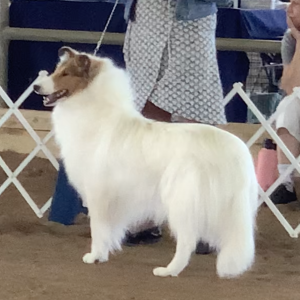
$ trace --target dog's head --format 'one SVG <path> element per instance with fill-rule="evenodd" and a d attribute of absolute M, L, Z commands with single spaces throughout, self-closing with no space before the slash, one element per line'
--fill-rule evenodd
<path fill-rule="evenodd" d="M 39 94 L 44 96 L 44 106 L 55 106 L 56 103 L 65 99 L 85 89 L 92 81 L 99 72 L 101 65 L 101 60 L 97 59 L 93 59 L 90 55 L 78 52 L 68 47 L 62 47 L 58 53 L 60 60 L 54 72 L 49 76 L 43 78 L 34 84 L 34 91 Z"/>

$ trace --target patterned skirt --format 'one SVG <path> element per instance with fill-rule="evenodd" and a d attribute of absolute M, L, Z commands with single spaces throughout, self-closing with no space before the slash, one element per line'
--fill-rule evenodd
<path fill-rule="evenodd" d="M 215 39 L 216 15 L 212 15 L 198 20 L 190 21 L 176 21 L 175 16 L 175 10 L 176 0 L 138 0 L 137 2 L 134 21 L 129 22 L 126 34 L 124 48 L 124 55 L 127 68 L 129 72 L 136 95 L 136 108 L 141 111 L 145 105 L 147 100 L 169 113 L 200 122 L 211 124 L 222 124 L 226 122 L 223 100 L 223 96 L 216 55 Z"/>

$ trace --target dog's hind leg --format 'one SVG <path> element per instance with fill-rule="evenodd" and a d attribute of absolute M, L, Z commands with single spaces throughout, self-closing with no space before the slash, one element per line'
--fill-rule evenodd
<path fill-rule="evenodd" d="M 193 190 L 188 183 L 186 186 L 183 182 L 175 188 L 173 187 L 171 192 L 167 193 L 169 201 L 168 200 L 169 212 L 168 219 L 170 228 L 177 241 L 176 250 L 174 257 L 167 267 L 158 267 L 153 270 L 153 275 L 162 277 L 171 276 L 176 276 L 188 265 L 191 254 L 196 249 L 197 237 L 197 232 L 196 225 L 193 218 L 193 206 L 190 204 L 195 195 Z M 166 197 L 165 193 L 164 197 Z"/>

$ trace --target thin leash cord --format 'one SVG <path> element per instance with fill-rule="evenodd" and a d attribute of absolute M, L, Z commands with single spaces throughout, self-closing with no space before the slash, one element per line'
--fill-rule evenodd
<path fill-rule="evenodd" d="M 94 55 L 95 57 L 100 48 L 104 37 L 106 33 L 108 27 L 110 23 L 116 8 L 118 4 L 119 0 L 115 0 L 115 3 L 113 7 L 111 12 L 104 29 L 102 32 L 101 36 L 94 51 Z"/>

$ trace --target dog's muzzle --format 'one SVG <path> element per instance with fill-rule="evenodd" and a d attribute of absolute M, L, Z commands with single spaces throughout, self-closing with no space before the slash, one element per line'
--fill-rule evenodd
<path fill-rule="evenodd" d="M 64 89 L 65 90 L 60 90 L 42 98 L 44 99 L 43 102 L 44 106 L 49 107 L 54 106 L 59 99 L 63 98 L 68 96 L 68 90 Z"/>
<path fill-rule="evenodd" d="M 43 93 L 41 93 L 41 86 L 39 85 L 34 85 L 33 88 L 35 92 L 36 93 L 44 96 L 43 99 L 44 99 L 43 102 L 44 106 L 49 107 L 54 106 L 58 100 L 62 98 L 67 97 L 69 93 L 67 89 L 60 90 L 53 93 L 49 95 L 43 95 Z"/>

